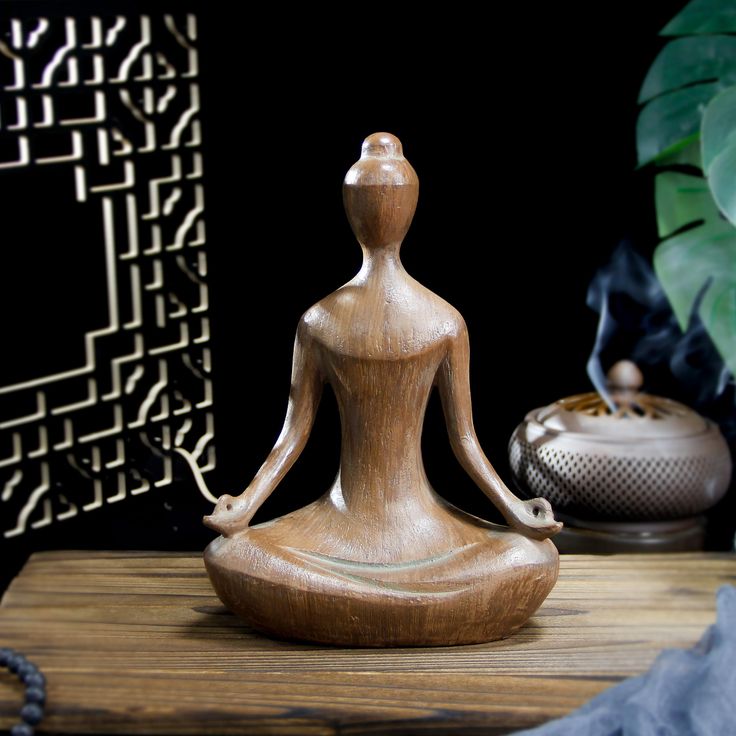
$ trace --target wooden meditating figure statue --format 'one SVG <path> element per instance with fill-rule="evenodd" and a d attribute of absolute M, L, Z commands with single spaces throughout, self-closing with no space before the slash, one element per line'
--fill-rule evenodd
<path fill-rule="evenodd" d="M 415 213 L 419 182 L 396 137 L 381 132 L 365 139 L 360 160 L 349 170 L 344 183 L 345 209 L 364 256 L 362 268 L 352 280 L 310 308 L 300 320 L 295 341 L 291 389 L 284 427 L 271 453 L 247 489 L 238 497 L 222 496 L 205 524 L 223 534 L 209 545 L 204 555 L 208 572 L 221 601 L 257 629 L 284 638 L 367 646 L 468 644 L 502 638 L 522 625 L 548 595 L 558 575 L 558 554 L 548 538 L 561 528 L 545 499 L 521 501 L 503 484 L 480 448 L 472 423 L 468 368 L 469 353 L 467 329 L 458 311 L 412 278 L 402 267 L 398 251 Z M 308 440 L 325 382 L 336 394 L 342 425 L 341 467 L 331 488 L 318 501 L 275 520 L 249 527 L 250 519 L 292 466 Z M 426 405 L 434 385 L 439 388 L 452 448 L 463 467 L 501 512 L 511 528 L 492 524 L 460 511 L 438 496 L 428 482 L 421 458 L 421 434 Z"/>

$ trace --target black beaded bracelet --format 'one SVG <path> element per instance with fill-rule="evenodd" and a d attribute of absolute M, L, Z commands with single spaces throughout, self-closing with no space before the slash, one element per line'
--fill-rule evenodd
<path fill-rule="evenodd" d="M 12 727 L 10 732 L 11 736 L 33 736 L 35 727 L 41 722 L 44 714 L 43 708 L 46 700 L 46 679 L 37 666 L 16 651 L 6 648 L 0 648 L 0 666 L 7 668 L 19 678 L 25 685 L 25 702 L 20 712 L 21 722 Z"/>

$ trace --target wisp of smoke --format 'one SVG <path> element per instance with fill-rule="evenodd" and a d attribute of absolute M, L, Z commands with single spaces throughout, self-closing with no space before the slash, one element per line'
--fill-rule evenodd
<path fill-rule="evenodd" d="M 616 248 L 609 262 L 598 271 L 589 286 L 586 302 L 600 316 L 594 346 L 587 364 L 587 372 L 595 388 L 611 407 L 616 408 L 606 388 L 604 364 L 608 367 L 620 359 L 630 359 L 640 366 L 652 392 L 679 398 L 678 394 L 698 411 L 712 415 L 714 405 L 721 402 L 727 392 L 733 393 L 733 379 L 705 330 L 697 314 L 697 299 L 687 330 L 683 333 L 649 262 L 638 253 L 630 242 L 624 240 Z M 732 402 L 723 417 L 714 417 L 727 435 L 736 436 Z M 659 382 L 666 387 L 663 392 Z"/>

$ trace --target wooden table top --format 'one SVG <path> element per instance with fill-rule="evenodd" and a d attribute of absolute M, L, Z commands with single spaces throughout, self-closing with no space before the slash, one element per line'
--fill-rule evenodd
<path fill-rule="evenodd" d="M 271 734 L 504 733 L 562 716 L 622 678 L 644 672 L 663 648 L 691 646 L 715 618 L 715 591 L 721 584 L 736 581 L 736 556 L 728 554 L 562 556 L 559 582 L 543 606 L 522 630 L 509 639 L 489 644 L 435 649 L 347 649 L 274 641 L 256 634 L 226 611 L 212 592 L 200 555 L 183 553 L 128 552 L 47 552 L 34 555 L 6 592 L 0 605 L 0 645 L 16 648 L 41 666 L 48 678 L 49 700 L 42 732 L 84 734 Z M 15 722 L 23 690 L 12 675 L 0 675 L 0 729 Z"/>

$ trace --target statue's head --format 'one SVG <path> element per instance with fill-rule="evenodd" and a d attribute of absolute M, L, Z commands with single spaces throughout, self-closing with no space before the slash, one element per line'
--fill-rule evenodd
<path fill-rule="evenodd" d="M 343 186 L 343 195 L 346 212 L 352 228 L 361 245 L 370 250 L 399 245 L 409 229 L 416 207 L 418 195 L 418 178 L 413 168 L 403 155 L 402 145 L 398 138 L 388 133 L 375 133 L 366 138 L 362 146 L 361 158 L 347 172 Z"/>

